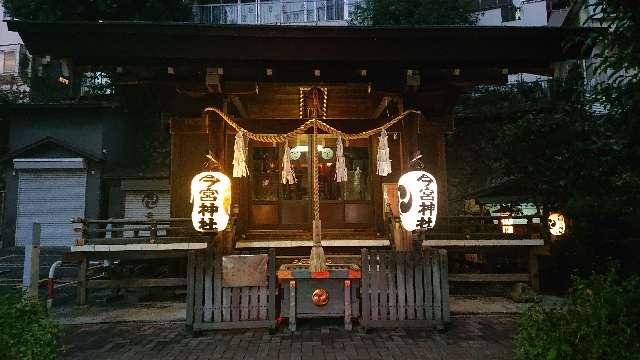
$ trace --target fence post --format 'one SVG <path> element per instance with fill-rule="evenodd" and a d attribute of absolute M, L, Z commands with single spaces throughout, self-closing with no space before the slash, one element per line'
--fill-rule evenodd
<path fill-rule="evenodd" d="M 32 237 L 30 243 L 25 245 L 25 253 L 23 271 L 23 290 L 28 298 L 37 299 L 38 295 L 39 273 L 39 259 L 40 251 L 41 229 L 41 224 L 37 223 L 33 223 L 32 228 Z"/>

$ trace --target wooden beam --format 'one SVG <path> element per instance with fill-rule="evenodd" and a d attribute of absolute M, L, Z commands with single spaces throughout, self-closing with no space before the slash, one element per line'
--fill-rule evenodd
<path fill-rule="evenodd" d="M 529 282 L 529 274 L 525 273 L 492 274 L 484 274 L 462 273 L 455 274 L 448 274 L 449 282 Z"/>
<path fill-rule="evenodd" d="M 201 322 L 195 322 L 193 325 L 193 330 L 221 330 L 238 329 L 261 328 L 274 328 L 276 325 L 276 321 L 272 320 L 260 320 L 256 321 L 248 321 L 226 322 L 207 322 L 209 323 Z"/>
<path fill-rule="evenodd" d="M 230 98 L 235 106 L 239 113 L 240 117 L 244 118 L 248 118 L 249 116 L 246 110 L 246 109 L 238 96 L 230 96 Z"/>
<path fill-rule="evenodd" d="M 494 246 L 498 246 L 502 247 L 507 246 L 539 246 L 544 245 L 544 239 L 520 239 L 512 240 L 508 239 L 500 240 L 488 240 L 427 240 L 423 241 L 423 246 L 438 247 L 473 247 Z"/>
<path fill-rule="evenodd" d="M 202 243 L 180 243 L 158 244 L 137 244 L 115 245 L 88 245 L 72 246 L 70 250 L 72 252 L 104 252 L 127 251 L 156 251 L 179 250 L 194 250 L 207 248 L 207 243 L 200 242 Z"/>
<path fill-rule="evenodd" d="M 371 114 L 370 118 L 375 119 L 377 119 L 387 107 L 388 106 L 391 99 L 392 98 L 388 96 L 384 96 L 380 101 L 380 102 L 376 108 L 375 108 Z"/>
<path fill-rule="evenodd" d="M 187 286 L 187 278 L 139 278 L 137 279 L 109 280 L 92 280 L 87 282 L 87 288 L 94 289 L 119 288 L 134 288 L 157 287 L 170 287 Z"/>

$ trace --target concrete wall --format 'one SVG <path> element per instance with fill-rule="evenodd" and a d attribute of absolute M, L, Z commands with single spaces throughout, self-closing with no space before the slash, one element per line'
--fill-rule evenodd
<path fill-rule="evenodd" d="M 547 26 L 547 14 L 546 1 L 535 1 L 537 2 L 523 3 L 521 9 L 521 19 L 519 20 L 507 22 L 502 22 L 501 9 L 499 8 L 487 10 L 479 13 L 479 18 L 478 25 L 483 26 Z"/>
<path fill-rule="evenodd" d="M 23 44 L 21 39 L 17 32 L 12 32 L 8 30 L 7 25 L 4 21 L 0 21 L 0 45 L 17 44 Z M 5 11 L 1 0 L 0 2 L 0 15 L 4 15 Z"/>

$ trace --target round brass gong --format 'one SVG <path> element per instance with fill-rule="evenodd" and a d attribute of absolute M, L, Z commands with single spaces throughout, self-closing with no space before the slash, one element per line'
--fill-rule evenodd
<path fill-rule="evenodd" d="M 314 305 L 319 306 L 323 306 L 327 304 L 329 300 L 329 295 L 326 289 L 320 288 L 313 290 L 312 297 L 312 301 Z"/>

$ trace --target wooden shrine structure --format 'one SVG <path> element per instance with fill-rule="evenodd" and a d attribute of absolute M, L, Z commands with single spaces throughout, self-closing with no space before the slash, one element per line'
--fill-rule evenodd
<path fill-rule="evenodd" d="M 372 129 L 409 110 L 416 110 L 388 129 L 392 173 L 386 176 L 376 175 L 377 136 L 345 143 L 349 181 L 337 184 L 334 180 L 336 138 L 320 132 L 318 148 L 313 150 L 309 131 L 288 142 L 297 184 L 281 184 L 282 145 L 246 142 L 248 177 L 232 179 L 232 225 L 215 237 L 219 255 L 252 250 L 269 254 L 269 269 L 308 256 L 311 245 L 312 208 L 310 193 L 319 190 L 323 248 L 330 261 L 387 269 L 382 278 L 359 284 L 360 289 L 374 290 L 386 303 L 388 292 L 401 291 L 392 283 L 406 277 L 393 266 L 419 266 L 406 273 L 419 288 L 420 298 L 412 291 L 411 311 L 380 311 L 381 304 L 368 295 L 358 298 L 365 323 L 371 327 L 405 317 L 416 322 L 447 319 L 449 312 L 442 310 L 443 299 L 432 296 L 436 281 L 438 294 L 448 292 L 447 277 L 436 274 L 448 260 L 436 249 L 427 258 L 399 257 L 379 250 L 410 251 L 412 238 L 399 227 L 396 188 L 399 176 L 409 170 L 409 161 L 419 153 L 425 170 L 434 175 L 438 184 L 438 223 L 421 240 L 424 246 L 471 252 L 478 248 L 517 248 L 532 259 L 529 269 L 510 277 L 491 273 L 486 279 L 527 280 L 537 287 L 537 255 L 544 252 L 544 228 L 532 221 L 515 234 L 503 234 L 497 218 L 448 216 L 447 202 L 446 134 L 455 130 L 453 111 L 460 94 L 474 85 L 506 83 L 508 75 L 523 72 L 554 75 L 559 62 L 579 57 L 580 43 L 566 44 L 583 30 L 562 28 L 512 27 L 352 27 L 274 26 L 219 26 L 125 22 L 47 23 L 9 20 L 9 30 L 18 31 L 32 55 L 62 60 L 69 67 L 70 95 L 80 98 L 80 84 L 76 81 L 86 72 L 107 72 L 125 103 L 150 100 L 165 119 L 170 119 L 171 217 L 179 220 L 191 216 L 189 181 L 202 170 L 206 154 L 212 155 L 231 178 L 235 129 L 214 113 L 203 114 L 203 110 L 212 106 L 229 115 L 239 126 L 259 134 L 280 134 L 293 130 L 306 120 L 307 91 L 319 88 L 323 122 L 348 134 Z M 263 325 L 275 322 L 275 284 L 271 276 L 267 285 L 229 289 L 216 282 L 221 267 L 219 257 L 204 258 L 198 251 L 188 269 L 190 321 L 196 328 L 216 328 L 226 318 Z M 309 152 L 319 151 L 319 189 L 312 189 Z M 178 243 L 203 242 L 178 229 L 166 233 Z M 458 274 L 449 274 L 449 279 L 478 280 Z M 91 238 L 80 246 L 92 245 Z M 143 246 L 138 251 L 151 251 Z"/>

